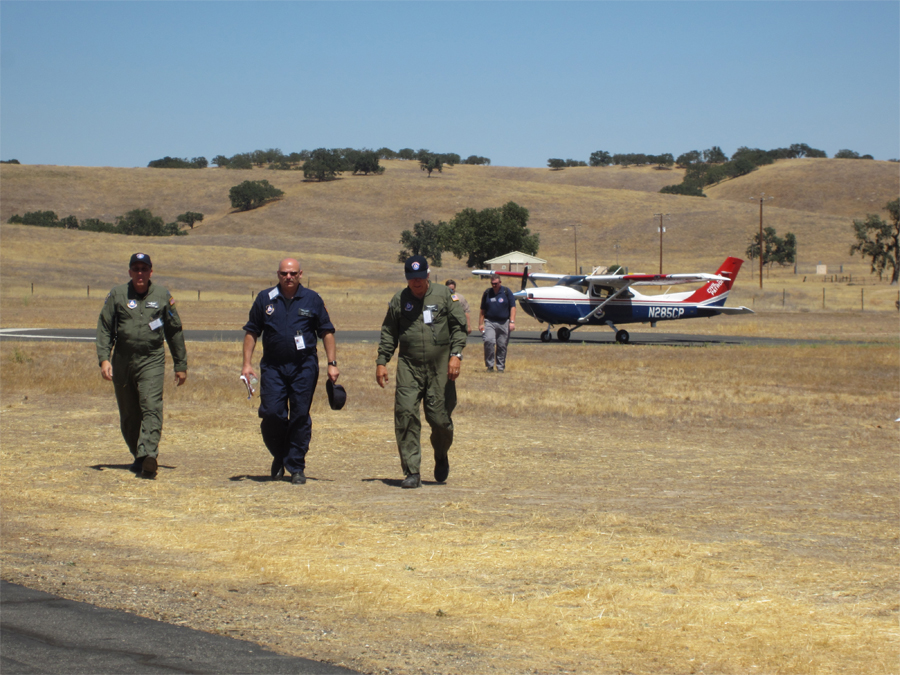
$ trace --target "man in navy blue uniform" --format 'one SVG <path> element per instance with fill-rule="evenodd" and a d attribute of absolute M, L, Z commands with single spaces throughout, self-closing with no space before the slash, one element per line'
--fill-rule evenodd
<path fill-rule="evenodd" d="M 328 362 L 328 378 L 334 384 L 339 376 L 336 358 L 335 330 L 321 297 L 315 292 L 300 285 L 302 271 L 297 260 L 289 258 L 281 261 L 278 271 L 279 284 L 259 293 L 251 309 L 245 329 L 242 375 L 249 381 L 256 376 L 250 363 L 257 341 L 261 334 L 263 342 L 263 355 L 260 362 L 261 382 L 259 416 L 262 420 L 260 426 L 264 442 L 273 457 L 271 475 L 273 480 L 281 479 L 287 470 L 293 484 L 305 484 L 305 459 L 310 441 L 312 424 L 309 412 L 317 384 L 319 369 L 316 345 L 318 337 L 322 339 Z"/>
<path fill-rule="evenodd" d="M 516 300 L 511 290 L 501 285 L 500 277 L 493 273 L 490 279 L 491 286 L 483 294 L 480 307 L 479 330 L 483 333 L 484 347 L 484 361 L 488 372 L 493 372 L 496 363 L 497 372 L 504 372 L 505 368 L 507 349 L 510 333 L 515 330 Z"/>

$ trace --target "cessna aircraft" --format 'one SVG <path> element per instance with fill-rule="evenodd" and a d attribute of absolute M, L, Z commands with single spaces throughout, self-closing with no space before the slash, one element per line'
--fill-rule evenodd
<path fill-rule="evenodd" d="M 615 341 L 626 345 L 630 338 L 628 331 L 616 328 L 616 324 L 649 323 L 653 328 L 660 321 L 716 316 L 720 314 L 748 314 L 754 311 L 746 307 L 724 307 L 725 302 L 743 261 L 729 256 L 715 274 L 636 274 L 614 275 L 605 274 L 567 275 L 540 273 L 529 274 L 527 266 L 524 272 L 495 272 L 488 270 L 476 270 L 471 273 L 477 276 L 489 276 L 493 274 L 522 278 L 522 290 L 514 294 L 523 310 L 541 323 L 547 323 L 549 327 L 539 335 L 543 342 L 552 341 L 551 331 L 554 325 L 562 325 L 557 332 L 558 340 L 568 342 L 572 331 L 586 325 L 606 325 L 616 332 Z M 644 295 L 635 290 L 636 286 L 668 286 L 689 283 L 704 283 L 698 290 L 670 294 Z M 536 280 L 556 280 L 556 286 L 537 287 Z M 529 279 L 535 288 L 525 289 Z"/>

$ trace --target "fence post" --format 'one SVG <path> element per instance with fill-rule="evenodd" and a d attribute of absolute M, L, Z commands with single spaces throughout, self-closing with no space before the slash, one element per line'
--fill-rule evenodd
<path fill-rule="evenodd" d="M 32 281 L 31 286 L 31 295 L 34 295 L 34 284 Z"/>
<path fill-rule="evenodd" d="M 197 294 L 198 292 L 198 301 L 200 301 L 201 292 L 198 288 Z"/>
<path fill-rule="evenodd" d="M 90 285 L 87 285 L 87 296 L 89 299 L 90 295 Z"/>
<path fill-rule="evenodd" d="M 783 292 L 782 305 L 783 309 L 785 306 L 785 301 L 786 293 L 786 289 L 783 288 Z"/>
<path fill-rule="evenodd" d="M 861 288 L 861 311 L 864 311 L 864 288 Z"/>
<path fill-rule="evenodd" d="M 822 298 L 822 308 L 824 311 L 825 307 L 825 289 L 823 285 Z"/>

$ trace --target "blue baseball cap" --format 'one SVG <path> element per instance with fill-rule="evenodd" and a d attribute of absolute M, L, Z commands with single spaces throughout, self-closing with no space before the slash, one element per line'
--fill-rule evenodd
<path fill-rule="evenodd" d="M 145 264 L 152 269 L 152 263 L 149 255 L 142 253 L 136 253 L 131 256 L 129 264 L 129 268 L 133 267 L 136 263 L 141 263 Z"/>
<path fill-rule="evenodd" d="M 407 280 L 412 279 L 424 279 L 428 277 L 429 271 L 428 263 L 425 257 L 420 255 L 416 255 L 408 258 L 405 262 L 405 275 Z"/>

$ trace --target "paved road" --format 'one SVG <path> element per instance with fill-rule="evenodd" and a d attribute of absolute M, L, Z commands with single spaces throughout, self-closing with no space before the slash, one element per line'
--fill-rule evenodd
<path fill-rule="evenodd" d="M 645 331 L 630 332 L 632 345 L 670 345 L 693 346 L 714 344 L 787 345 L 832 342 L 834 341 L 731 336 L 720 336 L 661 333 L 649 328 Z M 95 341 L 95 329 L 48 329 L 6 328 L 0 330 L 0 340 Z M 554 332 L 552 341 L 546 344 L 548 348 L 584 344 L 615 344 L 614 333 L 610 331 L 575 331 L 568 343 L 560 343 Z M 186 341 L 205 342 L 242 342 L 245 332 L 238 330 L 222 331 L 210 330 L 184 330 Z M 379 342 L 379 331 L 338 331 L 338 342 L 350 343 Z M 517 331 L 512 334 L 511 343 L 516 344 L 540 343 L 539 331 Z M 482 343 L 481 335 L 474 331 L 469 337 L 469 343 Z"/>
<path fill-rule="evenodd" d="M 172 625 L 122 612 L 64 599 L 0 580 L 0 671 L 3 675 L 36 674 L 94 675 L 103 673 L 128 675 L 173 674 L 256 674 L 353 675 L 357 671 L 296 657 L 281 655 L 252 643 Z"/>

